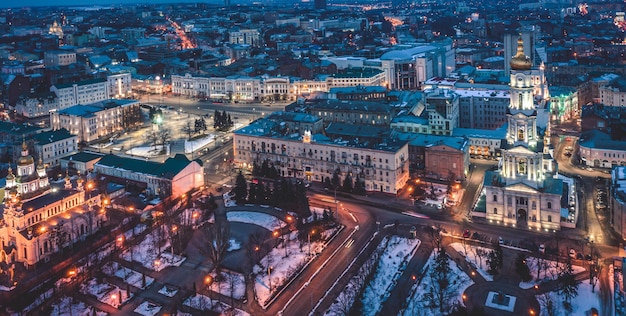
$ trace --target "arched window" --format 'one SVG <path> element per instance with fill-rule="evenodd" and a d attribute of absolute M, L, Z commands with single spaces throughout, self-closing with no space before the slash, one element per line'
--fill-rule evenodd
<path fill-rule="evenodd" d="M 548 222 L 552 222 L 552 216 L 550 215 L 548 215 L 547 220 Z"/>
<path fill-rule="evenodd" d="M 547 203 L 547 208 L 550 209 L 552 208 L 552 203 L 550 202 Z"/>
<path fill-rule="evenodd" d="M 494 208 L 494 214 L 498 214 L 498 209 L 496 208 Z"/>
<path fill-rule="evenodd" d="M 498 201 L 497 197 L 498 196 L 494 194 L 493 197 L 493 202 L 497 202 Z"/>

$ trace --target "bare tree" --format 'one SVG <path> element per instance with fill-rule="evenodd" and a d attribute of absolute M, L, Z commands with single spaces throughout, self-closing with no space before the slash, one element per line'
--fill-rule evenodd
<path fill-rule="evenodd" d="M 191 124 L 188 120 L 186 124 L 182 129 L 182 132 L 186 134 L 187 135 L 187 139 L 190 140 L 195 131 L 194 132 L 194 128 L 192 128 Z"/>
<path fill-rule="evenodd" d="M 555 316 L 559 314 L 559 304 L 558 304 L 553 296 L 552 292 L 547 292 L 536 296 L 538 301 L 542 308 L 545 312 L 547 316 Z"/>
<path fill-rule="evenodd" d="M 158 146 L 159 134 L 154 130 L 149 131 L 146 136 L 149 141 L 154 147 L 156 149 L 157 144 Z"/>
<path fill-rule="evenodd" d="M 218 279 L 221 277 L 221 264 L 227 252 L 229 244 L 229 239 L 230 229 L 228 221 L 224 218 L 216 217 L 215 223 L 211 225 L 206 225 L 203 231 L 203 243 L 207 246 L 200 251 L 206 255 L 213 264 L 216 270 L 216 275 Z"/>
<path fill-rule="evenodd" d="M 487 255 L 488 253 L 489 252 L 482 248 L 478 248 L 475 250 L 475 254 L 478 259 L 479 262 L 478 263 L 481 270 L 483 269 L 483 263 L 482 265 L 483 260 Z"/>
<path fill-rule="evenodd" d="M 161 145 L 164 147 L 167 142 L 171 139 L 171 132 L 169 129 L 165 128 L 161 128 L 158 133 L 158 135 Z M 165 148 L 162 149 L 165 150 Z"/>

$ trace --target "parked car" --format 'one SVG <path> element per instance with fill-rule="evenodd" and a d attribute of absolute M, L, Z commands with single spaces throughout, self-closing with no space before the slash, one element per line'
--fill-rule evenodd
<path fill-rule="evenodd" d="M 472 235 L 472 239 L 479 239 L 480 237 L 479 233 L 478 232 L 474 232 Z"/>
<path fill-rule="evenodd" d="M 503 245 L 504 243 L 504 241 L 502 237 L 498 237 L 498 241 L 500 245 Z"/>
<path fill-rule="evenodd" d="M 545 246 L 544 244 L 540 244 L 539 247 L 539 252 L 541 253 L 545 253 Z"/>
<path fill-rule="evenodd" d="M 471 235 L 470 231 L 466 229 L 463 233 L 463 238 L 469 238 Z"/>

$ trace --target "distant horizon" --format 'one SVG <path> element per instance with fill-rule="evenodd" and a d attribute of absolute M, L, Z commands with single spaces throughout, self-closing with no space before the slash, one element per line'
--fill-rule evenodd
<path fill-rule="evenodd" d="M 0 5 L 0 9 L 15 9 L 33 7 L 85 7 L 102 6 L 121 5 L 144 4 L 192 3 L 199 3 L 216 4 L 223 3 L 223 1 L 217 0 L 24 0 L 20 1 L 3 1 Z"/>

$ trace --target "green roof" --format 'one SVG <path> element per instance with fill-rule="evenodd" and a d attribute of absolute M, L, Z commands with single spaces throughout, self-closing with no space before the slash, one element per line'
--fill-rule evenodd
<path fill-rule="evenodd" d="M 31 125 L 12 123 L 13 122 L 0 121 L 0 133 L 5 134 L 10 134 L 19 136 L 33 134 L 43 129 L 36 126 L 29 126 Z"/>
<path fill-rule="evenodd" d="M 61 159 L 64 160 L 82 162 L 87 162 L 95 160 L 104 157 L 102 156 L 104 155 L 100 154 L 85 152 L 80 152 Z"/>
<path fill-rule="evenodd" d="M 63 128 L 53 131 L 49 131 L 36 134 L 31 137 L 33 140 L 42 145 L 44 144 L 48 144 L 66 139 L 71 138 L 76 136 L 71 134 L 67 129 Z"/>
<path fill-rule="evenodd" d="M 92 79 L 78 82 L 72 83 L 58 84 L 54 86 L 58 89 L 61 89 L 71 87 L 75 84 L 78 86 L 86 85 L 90 84 L 101 83 L 108 81 L 105 79 L 98 78 L 96 79 Z"/>
<path fill-rule="evenodd" d="M 116 168 L 133 172 L 147 174 L 163 178 L 171 179 L 191 163 L 183 154 L 178 154 L 173 157 L 168 158 L 165 162 L 161 163 L 157 162 L 147 161 L 140 159 L 122 157 L 110 154 L 103 157 L 97 164 L 98 165 L 110 168 Z"/>

